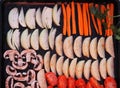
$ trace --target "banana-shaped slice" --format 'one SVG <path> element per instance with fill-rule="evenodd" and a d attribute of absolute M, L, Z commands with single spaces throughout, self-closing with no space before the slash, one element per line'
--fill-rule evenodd
<path fill-rule="evenodd" d="M 83 77 L 82 76 L 82 75 L 84 68 L 85 61 L 83 60 L 84 61 L 79 61 L 76 66 L 76 72 L 75 70 L 76 76 L 78 79 Z"/>
<path fill-rule="evenodd" d="M 56 62 L 57 58 L 56 60 L 57 56 L 56 54 L 53 54 L 50 61 L 50 67 L 52 72 L 56 74 Z"/>
<path fill-rule="evenodd" d="M 10 29 L 7 34 L 7 42 L 8 46 L 12 49 L 16 49 L 14 45 L 12 43 L 12 38 L 13 30 Z"/>
<path fill-rule="evenodd" d="M 48 50 L 49 49 L 48 38 L 48 30 L 47 29 L 43 29 L 41 33 L 40 32 L 39 41 L 40 45 L 43 50 Z"/>
<path fill-rule="evenodd" d="M 82 47 L 82 51 L 84 56 L 89 57 L 90 56 L 89 53 L 90 39 L 90 37 L 88 37 L 84 39 Z"/>
<path fill-rule="evenodd" d="M 114 59 L 115 58 L 111 57 L 107 60 L 107 72 L 109 76 L 114 77 Z"/>
<path fill-rule="evenodd" d="M 9 24 L 12 29 L 17 28 L 19 28 L 18 16 L 19 12 L 18 14 L 18 8 L 14 7 L 16 8 L 11 9 L 8 16 L 8 20 Z"/>
<path fill-rule="evenodd" d="M 53 15 L 52 15 L 54 23 L 58 26 L 60 26 L 60 19 L 61 11 L 61 7 L 58 9 L 58 7 L 57 3 L 53 8 Z M 58 10 L 57 12 L 57 8 Z"/>
<path fill-rule="evenodd" d="M 98 53 L 101 58 L 105 58 L 105 38 L 103 37 L 101 37 L 98 42 L 97 49 Z"/>
<path fill-rule="evenodd" d="M 95 38 L 91 40 L 90 47 L 90 53 L 93 59 L 97 59 L 97 38 Z"/>
<path fill-rule="evenodd" d="M 91 73 L 94 78 L 99 81 L 100 81 L 100 80 L 99 67 L 98 68 L 99 64 L 98 60 L 97 60 L 93 62 L 91 66 Z"/>
<path fill-rule="evenodd" d="M 74 51 L 74 52 L 77 57 L 81 57 L 82 55 L 81 51 L 82 49 L 82 38 L 83 37 L 79 36 L 75 39 L 74 44 L 74 49 L 73 47 Z"/>
<path fill-rule="evenodd" d="M 22 32 L 21 36 L 21 40 L 20 38 L 21 42 L 21 46 L 25 49 L 29 49 L 30 47 L 30 38 L 31 34 L 28 34 L 28 29 L 26 29 Z"/>
<path fill-rule="evenodd" d="M 39 48 L 39 30 L 37 29 L 35 29 L 31 35 L 31 45 L 33 49 L 38 50 Z"/>
<path fill-rule="evenodd" d="M 62 34 L 60 34 L 56 37 L 55 42 L 55 46 L 57 54 L 61 56 L 63 55 L 63 49 L 62 36 L 63 38 Z"/>
<path fill-rule="evenodd" d="M 68 37 L 64 40 L 63 47 L 64 54 L 69 58 L 72 59 L 74 58 L 73 49 L 73 36 L 69 36 L 71 37 Z"/>
<path fill-rule="evenodd" d="M 16 29 L 13 33 L 12 38 L 12 42 L 15 47 L 19 50 L 20 46 L 20 33 L 19 29 Z"/>
<path fill-rule="evenodd" d="M 56 29 L 54 29 L 52 28 L 49 34 L 49 44 L 51 49 L 53 50 L 54 48 L 55 41 Z"/>
<path fill-rule="evenodd" d="M 107 76 L 107 63 L 106 58 L 103 58 L 100 63 L 100 73 L 102 78 L 105 79 Z"/>
<path fill-rule="evenodd" d="M 22 27 L 26 27 L 25 19 L 24 12 L 23 8 L 21 8 L 18 20 L 19 20 L 19 22 Z"/>
<path fill-rule="evenodd" d="M 38 8 L 36 12 L 36 21 L 38 25 L 42 28 L 44 28 L 42 22 L 42 13 L 40 8 Z"/>
<path fill-rule="evenodd" d="M 62 75 L 63 74 L 62 67 L 63 69 L 63 65 L 64 57 L 62 55 L 61 57 L 58 58 L 60 59 L 58 59 L 56 64 L 56 68 L 58 75 Z"/>
<path fill-rule="evenodd" d="M 115 57 L 114 50 L 113 38 L 114 37 L 110 36 L 106 38 L 105 47 L 107 52 L 113 57 Z"/>
<path fill-rule="evenodd" d="M 75 70 L 77 62 L 77 58 L 74 58 L 71 62 L 69 67 L 69 71 L 70 77 L 76 78 L 75 77 Z"/>
<path fill-rule="evenodd" d="M 68 79 L 69 75 L 69 58 L 64 61 L 62 71 L 63 69 L 63 73 Z"/>
<path fill-rule="evenodd" d="M 25 20 L 27 25 L 30 29 L 35 29 L 36 26 L 35 21 L 35 16 L 36 10 L 32 8 L 33 9 L 28 9 L 25 16 Z"/>
<path fill-rule="evenodd" d="M 46 52 L 46 54 L 44 56 L 44 67 L 46 72 L 50 72 L 50 51 Z"/>
<path fill-rule="evenodd" d="M 91 64 L 92 60 L 89 60 L 85 63 L 84 68 L 84 72 L 83 70 L 84 74 L 84 77 L 88 80 L 89 80 L 90 74 Z"/>

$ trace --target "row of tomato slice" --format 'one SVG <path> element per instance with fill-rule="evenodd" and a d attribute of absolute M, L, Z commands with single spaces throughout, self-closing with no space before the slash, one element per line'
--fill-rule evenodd
<path fill-rule="evenodd" d="M 71 77 L 66 78 L 66 76 L 62 75 L 58 77 L 53 72 L 49 72 L 45 74 L 45 76 L 49 86 L 47 87 L 50 88 L 54 88 L 56 86 L 59 88 L 117 88 L 117 84 L 114 78 L 110 77 L 107 77 L 104 82 L 104 85 L 101 85 L 97 80 L 92 77 L 90 78 L 88 82 L 85 82 L 85 80 L 81 78 L 77 79 L 77 80 Z"/>

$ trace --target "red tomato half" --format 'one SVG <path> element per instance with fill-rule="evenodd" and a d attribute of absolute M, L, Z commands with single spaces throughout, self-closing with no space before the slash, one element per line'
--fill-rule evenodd
<path fill-rule="evenodd" d="M 91 85 L 92 85 L 93 88 L 103 88 L 101 86 L 95 78 L 91 77 L 89 80 Z"/>
<path fill-rule="evenodd" d="M 75 88 L 75 79 L 71 77 L 69 77 L 68 80 L 68 88 Z"/>
<path fill-rule="evenodd" d="M 81 78 L 77 80 L 76 79 L 75 86 L 76 84 L 76 88 L 86 88 L 86 84 L 84 80 Z"/>
<path fill-rule="evenodd" d="M 62 75 L 58 77 L 58 88 L 67 88 L 67 80 L 66 76 Z"/>
<path fill-rule="evenodd" d="M 55 88 L 53 86 L 49 86 L 46 88 Z"/>
<path fill-rule="evenodd" d="M 90 83 L 89 81 L 86 85 L 86 88 L 93 88 L 91 84 Z"/>

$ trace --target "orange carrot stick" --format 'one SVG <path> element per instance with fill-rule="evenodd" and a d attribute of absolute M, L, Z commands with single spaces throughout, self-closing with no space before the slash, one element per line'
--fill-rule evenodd
<path fill-rule="evenodd" d="M 71 19 L 71 9 L 69 4 L 68 3 L 66 8 L 67 16 L 67 30 L 68 36 L 71 36 L 71 27 L 70 23 Z"/>
<path fill-rule="evenodd" d="M 102 15 L 104 13 L 106 9 L 104 5 L 101 5 L 100 7 Z M 105 22 L 105 19 L 102 19 L 102 22 Z"/>
<path fill-rule="evenodd" d="M 83 35 L 83 17 L 82 10 L 80 4 L 81 3 L 77 3 L 77 7 L 78 19 L 78 24 L 79 34 L 82 35 Z"/>
<path fill-rule="evenodd" d="M 60 4 L 62 5 L 62 9 L 63 17 L 63 35 L 66 35 L 67 27 L 66 29 L 67 20 L 66 16 L 66 12 L 65 8 L 64 3 Z"/>
<path fill-rule="evenodd" d="M 72 18 L 72 34 L 76 34 L 76 27 L 75 14 L 75 6 L 74 1 L 71 2 L 71 6 Z"/>

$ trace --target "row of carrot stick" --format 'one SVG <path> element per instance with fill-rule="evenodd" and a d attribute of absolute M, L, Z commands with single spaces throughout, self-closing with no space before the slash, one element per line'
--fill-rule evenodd
<path fill-rule="evenodd" d="M 114 11 L 114 4 L 111 3 L 109 4 L 106 5 L 108 6 L 102 5 L 95 4 L 95 5 L 92 3 L 75 3 L 73 0 L 72 2 L 66 5 L 63 2 L 61 6 L 62 6 L 63 20 L 63 35 L 67 35 L 70 36 L 72 34 L 76 34 L 77 32 L 77 28 L 80 35 L 88 36 L 92 35 L 92 30 L 94 29 L 91 29 L 91 21 L 93 25 L 95 30 L 98 35 L 103 35 L 103 27 L 102 22 L 106 22 L 107 24 L 107 29 L 105 31 L 105 35 L 108 36 L 113 35 L 113 32 L 111 28 L 110 27 L 113 23 L 113 18 L 112 18 Z M 100 9 L 101 13 L 104 13 L 106 9 L 109 9 L 107 13 L 106 19 L 104 19 L 100 20 L 100 19 L 95 17 L 94 14 L 90 13 L 89 7 L 90 8 L 92 6 L 96 6 L 95 7 Z M 77 12 L 75 12 L 76 8 L 75 10 L 75 6 L 76 4 Z"/>

